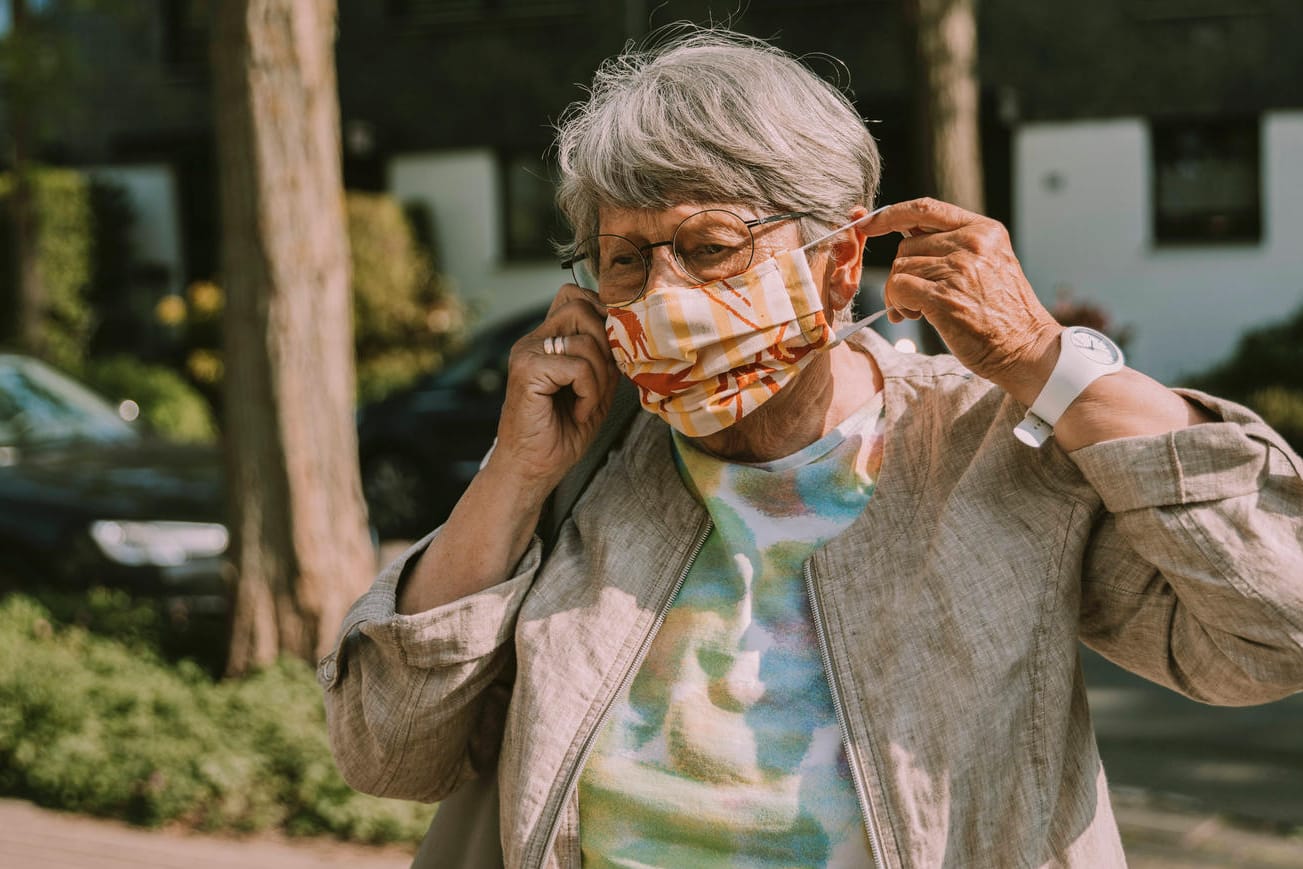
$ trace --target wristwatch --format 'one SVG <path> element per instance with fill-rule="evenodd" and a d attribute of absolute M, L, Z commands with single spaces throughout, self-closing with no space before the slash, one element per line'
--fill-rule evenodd
<path fill-rule="evenodd" d="M 1053 372 L 1021 422 L 1014 429 L 1015 436 L 1026 445 L 1039 448 L 1049 439 L 1058 420 L 1077 397 L 1097 378 L 1117 372 L 1124 367 L 1125 359 L 1121 349 L 1107 336 L 1091 328 L 1071 325 L 1061 332 L 1059 356 Z"/>

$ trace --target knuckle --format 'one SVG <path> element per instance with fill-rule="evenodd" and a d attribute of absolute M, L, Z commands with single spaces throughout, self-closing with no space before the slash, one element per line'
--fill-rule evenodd
<path fill-rule="evenodd" d="M 529 346 L 537 337 L 532 333 L 520 339 L 513 345 L 508 357 L 508 368 L 509 372 L 518 370 L 523 366 L 527 364 L 530 354 L 530 350 Z"/>
<path fill-rule="evenodd" d="M 1003 225 L 996 221 L 986 217 L 981 225 L 981 239 L 987 247 L 995 247 L 999 246 L 1007 235 Z"/>

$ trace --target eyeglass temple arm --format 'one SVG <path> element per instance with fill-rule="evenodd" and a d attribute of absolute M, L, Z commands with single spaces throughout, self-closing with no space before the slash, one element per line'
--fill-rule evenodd
<path fill-rule="evenodd" d="M 810 212 L 789 212 L 744 222 L 749 227 L 754 227 L 780 221 L 802 218 L 811 216 Z"/>

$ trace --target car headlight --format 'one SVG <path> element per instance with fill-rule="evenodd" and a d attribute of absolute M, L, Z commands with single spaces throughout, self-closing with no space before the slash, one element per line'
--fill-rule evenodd
<path fill-rule="evenodd" d="M 225 552 L 229 541 L 228 530 L 222 524 L 168 521 L 135 521 L 104 520 L 91 523 L 90 535 L 104 555 L 112 561 L 129 566 L 151 565 L 158 566 L 177 566 L 191 560 L 218 556 Z"/>

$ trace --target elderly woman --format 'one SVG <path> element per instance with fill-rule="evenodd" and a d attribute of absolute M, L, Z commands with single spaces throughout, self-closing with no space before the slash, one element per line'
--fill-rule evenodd
<path fill-rule="evenodd" d="M 1124 861 L 1086 706 L 1077 639 L 1131 670 L 1205 703 L 1264 703 L 1303 688 L 1303 462 L 1250 411 L 1202 394 L 1172 391 L 1128 368 L 1104 335 L 1060 327 L 1036 299 L 999 224 L 934 200 L 906 202 L 871 212 L 880 175 L 876 145 L 847 99 L 788 55 L 744 36 L 700 31 L 603 65 L 590 94 L 559 125 L 560 203 L 577 235 L 567 254 L 575 280 L 561 288 L 543 325 L 515 346 L 496 446 L 447 522 L 387 569 L 353 610 L 321 672 L 337 761 L 354 787 L 382 795 L 439 801 L 497 760 L 505 863 L 512 867 L 1118 866 Z M 867 237 L 904 234 L 884 294 L 893 318 L 926 316 L 954 356 L 901 356 L 872 332 L 847 325 Z M 594 439 L 621 375 L 633 380 L 643 406 L 545 553 L 535 532 L 546 499 Z"/>

